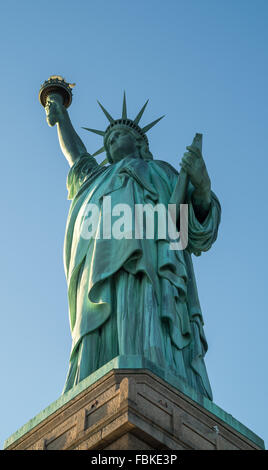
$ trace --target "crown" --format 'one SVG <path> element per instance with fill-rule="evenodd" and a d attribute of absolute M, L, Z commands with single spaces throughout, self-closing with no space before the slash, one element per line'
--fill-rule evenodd
<path fill-rule="evenodd" d="M 71 84 L 65 81 L 63 77 L 57 75 L 53 75 L 46 81 L 41 85 L 39 93 L 39 101 L 45 108 L 47 96 L 53 92 L 58 93 L 63 97 L 63 103 L 66 108 L 68 108 L 72 101 L 72 89 L 76 84 Z"/>
<path fill-rule="evenodd" d="M 161 120 L 165 116 L 162 116 L 144 127 L 140 127 L 139 124 L 141 118 L 147 105 L 149 100 L 147 100 L 133 121 L 127 117 L 127 112 L 126 95 L 124 91 L 123 101 L 122 112 L 121 118 L 114 119 L 102 105 L 99 101 L 97 101 L 100 107 L 110 123 L 105 131 L 98 130 L 84 127 L 82 128 L 99 135 L 104 138 L 104 145 L 91 156 L 95 156 L 107 150 L 107 140 L 110 134 L 115 128 L 119 128 L 126 127 L 130 129 L 135 131 L 139 136 L 143 138 L 149 148 L 149 143 L 146 134 L 149 130 Z M 102 165 L 106 164 L 109 159 L 105 159 L 101 164 Z"/>

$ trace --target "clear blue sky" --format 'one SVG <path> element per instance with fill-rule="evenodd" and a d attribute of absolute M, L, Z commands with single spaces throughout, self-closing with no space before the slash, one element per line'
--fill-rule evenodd
<path fill-rule="evenodd" d="M 55 128 L 47 127 L 44 111 L 37 100 L 40 84 L 52 74 L 59 74 L 76 84 L 70 113 L 73 123 L 91 153 L 101 146 L 101 138 L 80 129 L 85 126 L 103 129 L 108 124 L 95 99 L 100 100 L 115 117 L 120 115 L 123 91 L 127 92 L 129 116 L 133 118 L 148 97 L 150 101 L 143 119 L 144 125 L 165 113 L 166 117 L 149 134 L 150 146 L 155 158 L 167 161 L 177 168 L 182 155 L 197 131 L 204 134 L 203 151 L 212 182 L 213 189 L 220 199 L 223 211 L 219 237 L 211 251 L 194 260 L 209 349 L 206 360 L 215 403 L 263 438 L 268 446 L 267 413 L 268 380 L 267 375 L 268 312 L 267 307 L 267 172 L 268 168 L 267 137 L 268 114 L 267 87 L 268 2 L 264 0 L 124 0 L 76 0 L 18 1 L 11 0 L 1 3 L 0 35 L 1 59 L 1 220 L 0 242 L 1 340 L 0 444 L 15 431 L 60 396 L 67 372 L 71 341 L 62 254 L 66 219 L 70 203 L 67 199 L 66 184 L 68 165 L 60 151 Z"/>

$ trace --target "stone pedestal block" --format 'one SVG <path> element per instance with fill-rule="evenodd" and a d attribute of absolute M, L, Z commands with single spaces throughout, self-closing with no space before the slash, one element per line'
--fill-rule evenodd
<path fill-rule="evenodd" d="M 244 426 L 204 397 L 198 396 L 188 386 L 183 392 L 148 369 L 122 369 L 113 368 L 99 377 L 95 375 L 95 380 L 87 378 L 12 435 L 5 443 L 5 449 L 10 450 L 141 450 L 179 450 L 190 449 L 207 450 L 264 449 L 263 441 Z"/>

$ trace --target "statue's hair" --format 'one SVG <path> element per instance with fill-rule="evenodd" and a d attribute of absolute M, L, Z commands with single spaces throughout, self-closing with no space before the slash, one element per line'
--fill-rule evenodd
<path fill-rule="evenodd" d="M 123 129 L 132 134 L 135 138 L 139 152 L 140 156 L 143 160 L 152 160 L 153 156 L 149 149 L 149 147 L 147 143 L 144 138 L 133 129 L 130 128 L 126 126 L 121 125 L 119 126 L 115 126 L 117 127 L 112 130 L 114 131 L 119 128 Z M 108 161 L 112 164 L 113 162 L 112 158 L 109 151 L 109 147 L 107 143 L 107 138 L 104 144 Z"/>

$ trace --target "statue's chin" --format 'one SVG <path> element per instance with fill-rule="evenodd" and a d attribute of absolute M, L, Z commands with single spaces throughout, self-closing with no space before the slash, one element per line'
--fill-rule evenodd
<path fill-rule="evenodd" d="M 118 162 L 123 159 L 129 157 L 134 156 L 136 152 L 131 149 L 119 149 L 121 150 L 115 153 L 111 154 L 111 157 L 114 162 Z"/>
<path fill-rule="evenodd" d="M 123 155 L 119 155 L 121 156 L 116 155 L 115 157 L 115 155 L 111 157 L 113 162 L 116 163 L 120 161 L 124 158 L 126 157 Z"/>

